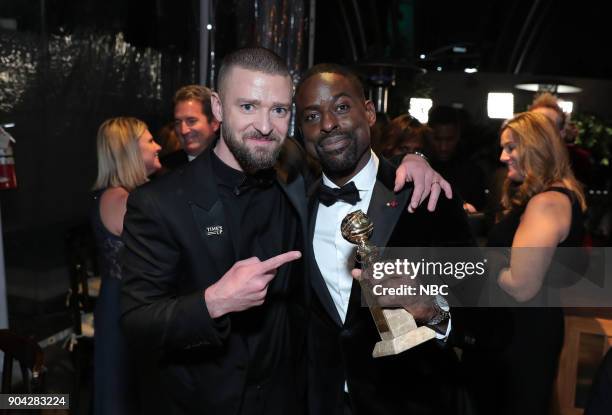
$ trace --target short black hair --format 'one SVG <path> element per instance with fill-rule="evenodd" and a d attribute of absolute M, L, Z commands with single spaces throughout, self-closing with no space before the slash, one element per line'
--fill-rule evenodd
<path fill-rule="evenodd" d="M 283 59 L 271 50 L 261 47 L 251 47 L 237 50 L 224 57 L 219 72 L 217 86 L 217 90 L 221 96 L 225 88 L 225 82 L 228 75 L 233 67 L 239 67 L 245 69 L 272 75 L 290 76 L 287 66 Z"/>
<path fill-rule="evenodd" d="M 462 123 L 461 121 L 459 113 L 455 108 L 448 106 L 435 106 L 430 109 L 428 115 L 428 124 L 430 127 L 436 125 L 454 125 L 460 128 Z"/>
<path fill-rule="evenodd" d="M 364 99 L 365 99 L 365 93 L 363 85 L 358 75 L 347 67 L 338 64 L 330 63 L 321 63 L 309 68 L 302 76 L 296 88 L 296 95 L 299 94 L 300 89 L 307 79 L 313 76 L 324 73 L 333 73 L 343 76 L 349 80 Z"/>

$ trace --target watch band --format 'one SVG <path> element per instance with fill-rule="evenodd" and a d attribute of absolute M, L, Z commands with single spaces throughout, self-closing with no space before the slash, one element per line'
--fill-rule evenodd
<path fill-rule="evenodd" d="M 437 314 L 429 321 L 425 325 L 432 326 L 436 326 L 449 319 L 451 315 L 449 311 L 439 310 Z"/>
<path fill-rule="evenodd" d="M 417 151 L 411 151 L 406 154 L 413 154 L 418 156 L 422 158 L 429 163 L 429 159 L 421 152 Z"/>
<path fill-rule="evenodd" d="M 439 324 L 449 319 L 450 317 L 450 307 L 446 299 L 442 296 L 436 295 L 434 299 L 434 307 L 436 310 L 436 314 L 431 320 L 426 323 L 429 326 L 434 326 Z"/>

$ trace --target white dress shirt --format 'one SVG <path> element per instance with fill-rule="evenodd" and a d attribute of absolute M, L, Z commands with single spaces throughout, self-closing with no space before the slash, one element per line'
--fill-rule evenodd
<path fill-rule="evenodd" d="M 319 202 L 313 240 L 313 244 L 315 259 L 342 322 L 345 322 L 353 279 L 350 273 L 355 264 L 356 245 L 345 240 L 341 234 L 340 224 L 347 214 L 360 209 L 367 214 L 376 180 L 379 163 L 378 157 L 371 150 L 371 156 L 364 168 L 353 177 L 350 181 L 354 182 L 361 199 L 354 205 L 341 200 L 328 207 Z M 322 178 L 324 184 L 332 188 L 340 188 L 323 173 Z M 447 331 L 443 334 L 436 333 L 437 339 L 444 339 L 449 335 L 451 328 L 451 323 L 449 319 Z M 348 392 L 346 381 L 344 391 Z"/>
<path fill-rule="evenodd" d="M 364 212 L 367 212 L 376 180 L 379 161 L 376 155 L 372 151 L 370 159 L 363 169 L 356 175 L 352 179 L 358 189 L 361 200 L 354 205 L 341 200 L 330 206 L 319 204 L 316 221 L 313 242 L 315 258 L 332 299 L 343 323 L 345 321 L 353 279 L 350 272 L 354 267 L 356 246 L 343 238 L 340 231 L 340 223 L 347 214 L 360 209 Z M 324 184 L 332 188 L 339 188 L 324 173 L 322 179 Z"/>
<path fill-rule="evenodd" d="M 361 199 L 354 205 L 341 200 L 329 206 L 319 203 L 313 241 L 314 253 L 317 264 L 341 319 L 344 324 L 346 316 L 353 278 L 350 273 L 355 264 L 355 258 L 356 246 L 345 240 L 340 231 L 340 223 L 347 214 L 360 209 L 367 214 L 376 180 L 379 163 L 378 157 L 371 150 L 371 156 L 364 168 L 353 177 L 350 181 L 354 182 Z M 324 173 L 322 179 L 324 184 L 332 188 L 339 188 Z M 445 334 L 435 333 L 438 339 L 445 339 L 450 332 L 451 327 L 450 320 Z"/>

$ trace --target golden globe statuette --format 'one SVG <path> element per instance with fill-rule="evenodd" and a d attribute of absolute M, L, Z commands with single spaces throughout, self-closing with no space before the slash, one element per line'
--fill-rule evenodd
<path fill-rule="evenodd" d="M 386 309 L 379 307 L 371 291 L 362 278 L 360 282 L 361 290 L 366 300 L 377 328 L 382 340 L 376 343 L 373 352 L 373 358 L 398 354 L 435 337 L 435 331 L 425 326 L 417 327 L 414 317 L 409 312 L 402 308 Z M 362 265 L 362 269 L 371 268 L 372 264 L 378 260 L 378 249 L 368 241 L 375 227 L 368 217 L 360 209 L 346 215 L 341 224 L 341 232 L 343 237 L 351 243 L 357 245 L 357 259 Z"/>

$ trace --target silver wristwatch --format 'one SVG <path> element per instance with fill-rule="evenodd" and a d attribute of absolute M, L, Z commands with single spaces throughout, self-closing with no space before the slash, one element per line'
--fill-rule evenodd
<path fill-rule="evenodd" d="M 450 318 L 450 307 L 447 301 L 444 297 L 440 295 L 436 295 L 434 299 L 434 307 L 436 310 L 436 314 L 431 320 L 426 323 L 429 326 L 435 326 L 440 324 Z"/>

